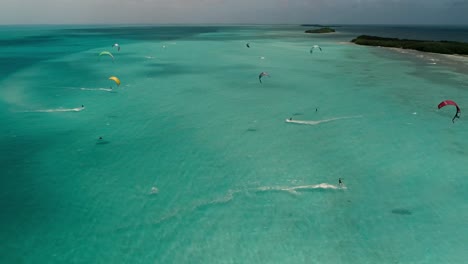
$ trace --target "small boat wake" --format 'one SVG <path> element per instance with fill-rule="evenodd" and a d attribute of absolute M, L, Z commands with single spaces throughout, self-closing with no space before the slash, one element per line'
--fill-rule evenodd
<path fill-rule="evenodd" d="M 359 115 L 358 116 L 354 116 L 340 117 L 327 119 L 321 120 L 296 120 L 286 119 L 285 121 L 288 123 L 300 124 L 305 125 L 317 125 L 323 123 L 329 122 L 337 120 L 346 119 L 360 118 L 363 116 Z"/>
<path fill-rule="evenodd" d="M 78 107 L 76 108 L 65 108 L 47 109 L 41 109 L 37 110 L 25 111 L 23 112 L 28 112 L 43 113 L 60 112 L 79 112 L 85 109 L 85 107 Z"/>

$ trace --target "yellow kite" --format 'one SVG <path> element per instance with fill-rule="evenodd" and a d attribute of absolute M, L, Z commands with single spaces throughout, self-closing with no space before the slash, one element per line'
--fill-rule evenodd
<path fill-rule="evenodd" d="M 109 77 L 109 80 L 112 80 L 119 86 L 121 82 L 122 81 L 118 80 L 120 79 L 114 76 Z"/>
<path fill-rule="evenodd" d="M 113 60 L 114 60 L 114 56 L 108 51 L 104 51 L 100 53 L 99 56 L 99 57 L 105 55 L 107 55 L 111 57 L 112 59 Z"/>

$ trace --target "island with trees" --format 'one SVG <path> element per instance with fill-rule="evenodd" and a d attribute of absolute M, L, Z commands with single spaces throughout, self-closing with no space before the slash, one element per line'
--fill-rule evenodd
<path fill-rule="evenodd" d="M 336 31 L 332 28 L 328 27 L 321 27 L 323 28 L 315 29 L 306 30 L 305 33 L 331 33 Z"/>
<path fill-rule="evenodd" d="M 388 38 L 373 36 L 366 35 L 362 35 L 350 41 L 359 45 L 390 47 L 416 50 L 426 52 L 438 53 L 443 54 L 449 54 L 468 55 L 468 43 L 459 42 L 451 41 L 438 41 L 418 40 L 414 40 L 394 38 Z"/>
<path fill-rule="evenodd" d="M 299 26 L 306 27 L 340 27 L 340 25 L 331 25 L 315 24 L 302 24 Z"/>

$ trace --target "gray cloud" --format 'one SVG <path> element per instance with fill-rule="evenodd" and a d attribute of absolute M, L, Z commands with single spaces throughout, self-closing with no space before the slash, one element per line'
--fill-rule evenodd
<path fill-rule="evenodd" d="M 120 24 L 131 23 L 273 23 L 277 24 L 296 23 L 349 23 L 372 24 L 468 24 L 468 1 L 460 0 L 351 0 L 263 0 L 161 0 L 17 0 L 3 0 L 0 12 L 0 24 L 44 24 L 52 23 L 63 24 L 86 23 L 116 23 Z"/>

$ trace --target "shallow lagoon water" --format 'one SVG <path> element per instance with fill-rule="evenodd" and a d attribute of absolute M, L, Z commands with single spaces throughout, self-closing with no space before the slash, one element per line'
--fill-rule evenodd
<path fill-rule="evenodd" d="M 152 27 L 67 26 L 63 27 L 0 27 L 0 81 L 1 185 L 0 200 L 2 211 L 0 234 L 4 245 L 0 250 L 0 261 L 7 263 L 320 263 L 462 263 L 466 258 L 468 188 L 466 182 L 468 143 L 463 106 L 468 104 L 468 74 L 443 56 L 431 61 L 431 54 L 404 53 L 388 49 L 351 45 L 346 41 L 367 30 L 391 36 L 397 31 L 383 27 L 340 27 L 337 34 L 309 36 L 300 26 Z M 462 109 L 462 117 L 452 124 L 453 108 L 437 109 L 437 104 L 444 99 L 454 99 Z M 115 60 L 97 56 L 103 49 L 113 52 Z M 423 29 L 418 36 L 436 39 L 439 35 Z M 123 83 L 118 87 L 107 79 L 116 75 Z M 460 38 L 466 30 L 457 27 L 453 36 Z M 263 70 L 271 75 L 258 82 L 258 74 Z M 402 27 L 399 32 L 410 35 L 415 29 Z M 321 45 L 323 52 L 309 50 L 314 44 Z M 342 178 L 347 188 L 338 188 L 338 178 Z M 114 42 L 121 45 L 121 52 L 111 49 Z M 284 122 L 291 116 L 295 122 Z"/>

